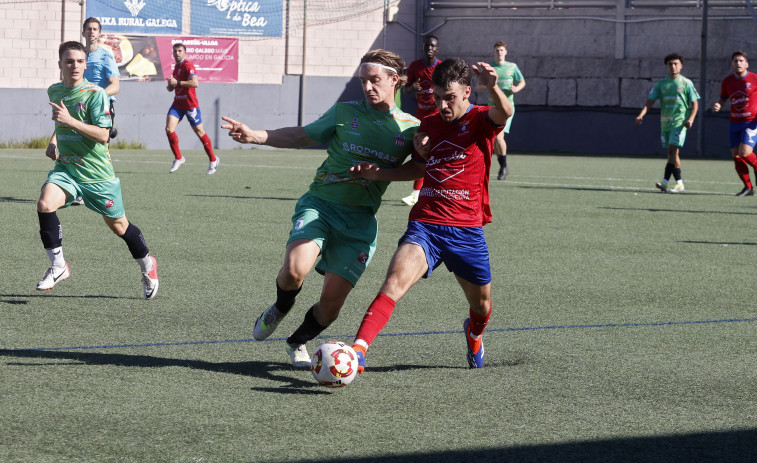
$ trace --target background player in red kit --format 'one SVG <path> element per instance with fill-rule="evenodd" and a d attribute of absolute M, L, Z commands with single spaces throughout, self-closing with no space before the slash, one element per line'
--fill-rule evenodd
<path fill-rule="evenodd" d="M 407 94 L 415 92 L 417 105 L 416 117 L 420 120 L 429 115 L 437 111 L 434 101 L 432 78 L 433 72 L 436 66 L 440 61 L 437 57 L 439 47 L 438 38 L 432 35 L 428 35 L 424 40 L 423 47 L 425 58 L 414 61 L 410 64 L 407 71 L 408 81 L 403 90 Z M 413 186 L 413 190 L 409 196 L 402 198 L 403 203 L 412 206 L 417 202 L 420 190 L 423 184 L 423 178 L 415 180 Z"/>
<path fill-rule="evenodd" d="M 418 281 L 429 276 L 442 262 L 456 277 L 469 304 L 469 318 L 463 323 L 468 353 L 467 357 L 469 368 L 482 368 L 484 359 L 483 332 L 489 320 L 492 307 L 489 253 L 482 226 L 491 221 L 488 190 L 488 175 L 496 136 L 512 113 L 512 105 L 497 84 L 497 73 L 488 63 L 479 62 L 473 69 L 479 77 L 479 83 L 488 88 L 494 107 L 472 105 L 469 99 L 471 92 L 471 69 L 461 58 L 443 60 L 433 72 L 434 97 L 439 113 L 423 119 L 415 140 L 416 150 L 425 160 L 415 158 L 401 167 L 393 169 L 382 169 L 373 164 L 362 163 L 352 168 L 355 174 L 369 179 L 404 180 L 414 172 L 417 176 L 425 167 L 424 186 L 418 201 L 411 211 L 407 230 L 400 240 L 379 293 L 367 310 L 359 329 L 353 347 L 358 354 L 360 363 L 359 371 L 364 371 L 367 349 L 391 316 L 397 301 Z"/>
<path fill-rule="evenodd" d="M 720 98 L 713 106 L 713 111 L 718 112 L 725 103 L 730 100 L 730 111 L 729 134 L 730 147 L 737 173 L 744 184 L 744 188 L 735 196 L 754 196 L 754 189 L 750 179 L 748 165 L 751 165 L 757 174 L 757 156 L 752 152 L 757 141 L 757 75 L 748 71 L 747 53 L 740 51 L 735 51 L 731 57 L 731 66 L 734 73 L 722 80 Z"/>
<path fill-rule="evenodd" d="M 167 82 L 167 91 L 175 91 L 174 101 L 168 113 L 165 128 L 171 149 L 175 157 L 169 173 L 177 171 L 187 160 L 180 153 L 178 135 L 174 132 L 178 124 L 185 115 L 195 133 L 201 141 L 209 159 L 209 166 L 207 174 L 211 175 L 215 173 L 220 162 L 213 152 L 211 139 L 203 129 L 201 112 L 195 90 L 199 84 L 194 65 L 186 59 L 186 47 L 181 43 L 175 43 L 173 47 L 173 54 L 176 64 L 172 76 Z"/>

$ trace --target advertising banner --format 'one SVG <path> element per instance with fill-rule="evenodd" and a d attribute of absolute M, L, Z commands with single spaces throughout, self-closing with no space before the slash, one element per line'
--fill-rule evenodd
<path fill-rule="evenodd" d="M 171 77 L 175 64 L 172 52 L 173 43 L 184 43 L 187 52 L 185 57 L 194 64 L 200 82 L 211 82 L 220 83 L 238 81 L 238 39 L 227 38 L 162 36 L 137 36 L 118 34 L 104 34 L 101 38 L 101 46 L 111 50 L 119 67 L 121 81 L 164 81 Z"/>
<path fill-rule="evenodd" d="M 95 17 L 99 19 L 102 25 L 102 30 L 110 33 L 155 34 L 182 34 L 182 0 L 87 0 L 86 5 L 86 11 L 87 17 Z"/>
<path fill-rule="evenodd" d="M 190 33 L 194 35 L 237 36 L 252 36 L 281 37 L 283 26 L 283 0 L 236 1 L 224 0 L 191 0 Z"/>

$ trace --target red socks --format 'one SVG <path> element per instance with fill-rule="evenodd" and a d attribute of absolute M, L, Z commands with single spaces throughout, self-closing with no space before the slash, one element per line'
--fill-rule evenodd
<path fill-rule="evenodd" d="M 471 308 L 469 311 L 470 317 L 470 321 L 468 325 L 468 331 L 466 334 L 468 344 L 473 353 L 477 353 L 481 347 L 481 337 L 489 321 L 491 313 L 491 310 L 484 316 L 477 314 Z"/>
<path fill-rule="evenodd" d="M 423 178 L 422 178 L 415 180 L 413 184 L 413 190 L 419 190 L 422 188 L 423 182 Z"/>
<path fill-rule="evenodd" d="M 178 135 L 174 132 L 167 134 L 168 139 L 170 147 L 176 159 L 181 159 L 182 156 L 180 152 Z"/>
<path fill-rule="evenodd" d="M 209 158 L 210 162 L 215 162 L 216 158 L 213 152 L 211 139 L 210 138 L 206 132 L 200 139 L 203 145 L 205 151 Z"/>
<path fill-rule="evenodd" d="M 740 157 L 735 157 L 734 159 L 735 169 L 737 174 L 744 184 L 746 188 L 752 189 L 752 185 L 750 179 L 750 175 L 747 163 L 747 159 Z M 750 156 L 756 156 L 753 152 Z"/>
<path fill-rule="evenodd" d="M 395 307 L 396 302 L 384 294 L 379 293 L 369 307 L 366 312 L 360 326 L 355 339 L 360 339 L 370 346 L 378 334 L 386 325 Z"/>

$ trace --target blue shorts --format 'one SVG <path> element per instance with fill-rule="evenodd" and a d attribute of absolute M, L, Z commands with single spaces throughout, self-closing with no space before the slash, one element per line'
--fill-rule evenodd
<path fill-rule="evenodd" d="M 202 124 L 201 112 L 199 107 L 187 110 L 180 109 L 173 106 L 171 106 L 168 112 L 168 115 L 172 115 L 181 121 L 186 114 L 188 121 L 192 127 Z"/>
<path fill-rule="evenodd" d="M 735 148 L 742 144 L 748 145 L 753 148 L 757 142 L 757 120 L 740 123 L 729 122 L 729 134 L 730 148 Z"/>
<path fill-rule="evenodd" d="M 423 278 L 428 278 L 432 271 L 443 262 L 449 271 L 454 273 L 458 277 L 476 285 L 483 286 L 491 282 L 491 274 L 488 247 L 486 243 L 482 227 L 459 227 L 438 225 L 415 221 L 411 221 L 405 233 L 400 239 L 398 245 L 404 242 L 417 244 L 422 247 L 425 253 L 428 266 L 428 270 Z"/>

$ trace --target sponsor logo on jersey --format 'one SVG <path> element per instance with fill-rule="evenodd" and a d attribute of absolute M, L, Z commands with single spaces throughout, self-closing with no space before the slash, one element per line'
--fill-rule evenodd
<path fill-rule="evenodd" d="M 106 208 L 110 208 L 113 207 L 114 203 L 114 200 L 112 199 L 107 199 L 105 202 L 105 206 Z"/>
<path fill-rule="evenodd" d="M 304 224 L 304 218 L 298 218 L 294 225 L 294 229 L 297 230 L 301 228 Z"/>

